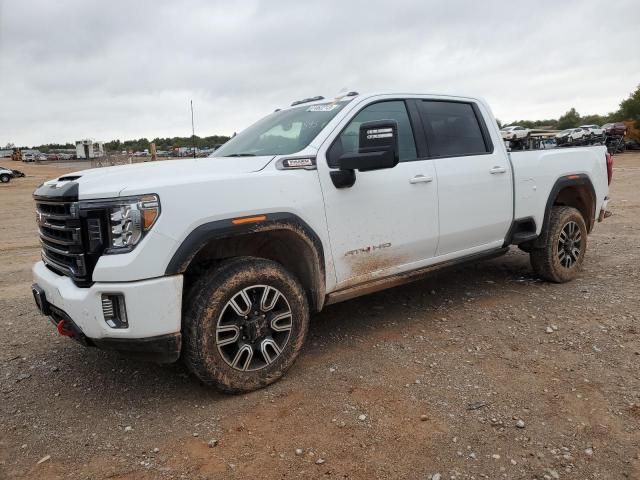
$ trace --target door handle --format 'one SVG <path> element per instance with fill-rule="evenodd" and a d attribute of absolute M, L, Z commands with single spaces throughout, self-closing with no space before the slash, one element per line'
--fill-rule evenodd
<path fill-rule="evenodd" d="M 423 175 L 419 174 L 408 180 L 410 184 L 425 183 L 429 183 L 433 181 L 433 177 Z"/>
<path fill-rule="evenodd" d="M 493 174 L 498 174 L 505 173 L 506 171 L 506 167 L 496 166 L 494 166 L 494 167 L 490 169 L 490 173 Z"/>

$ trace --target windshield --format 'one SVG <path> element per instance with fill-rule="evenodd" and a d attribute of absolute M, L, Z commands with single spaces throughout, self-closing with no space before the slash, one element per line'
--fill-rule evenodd
<path fill-rule="evenodd" d="M 341 102 L 306 105 L 281 111 L 277 111 L 265 117 L 238 134 L 213 153 L 210 157 L 277 155 L 286 155 L 298 152 L 306 147 L 326 125 L 348 102 Z"/>
<path fill-rule="evenodd" d="M 506 127 L 501 130 L 507 132 L 512 130 L 516 127 Z"/>

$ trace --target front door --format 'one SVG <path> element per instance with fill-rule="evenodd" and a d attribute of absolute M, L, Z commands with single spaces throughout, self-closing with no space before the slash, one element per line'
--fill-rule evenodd
<path fill-rule="evenodd" d="M 418 267 L 421 262 L 434 256 L 438 240 L 438 217 L 437 180 L 433 162 L 421 157 L 416 147 L 415 135 L 422 134 L 411 122 L 405 101 L 401 99 L 390 99 L 367 104 L 341 123 L 336 130 L 339 134 L 330 137 L 320 148 L 317 163 L 324 197 L 326 216 L 337 280 L 337 289 Z M 329 172 L 337 167 L 336 159 L 343 153 L 354 153 L 358 152 L 359 128 L 362 123 L 377 120 L 395 120 L 398 125 L 399 164 L 393 168 L 374 171 L 356 172 L 355 184 L 347 188 L 335 188 Z"/>

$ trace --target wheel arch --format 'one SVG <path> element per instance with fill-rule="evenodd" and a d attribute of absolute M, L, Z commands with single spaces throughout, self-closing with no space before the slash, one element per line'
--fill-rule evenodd
<path fill-rule="evenodd" d="M 548 228 L 552 207 L 561 205 L 573 207 L 580 211 L 585 221 L 588 234 L 592 230 L 596 217 L 596 193 L 590 178 L 585 174 L 577 174 L 560 177 L 555 182 L 548 197 L 544 213 L 541 233 Z M 546 236 L 541 234 L 536 240 L 535 247 L 540 247 L 544 246 Z"/>
<path fill-rule="evenodd" d="M 273 260 L 279 263 L 299 279 L 307 294 L 311 309 L 317 311 L 322 309 L 325 297 L 325 273 L 324 250 L 320 239 L 311 227 L 294 213 L 279 212 L 258 216 L 265 219 L 254 223 L 233 223 L 232 219 L 219 220 L 201 225 L 192 231 L 185 239 L 173 255 L 165 271 L 166 275 L 185 274 L 185 295 L 194 279 L 205 269 L 222 260 L 240 256 L 251 256 Z"/>

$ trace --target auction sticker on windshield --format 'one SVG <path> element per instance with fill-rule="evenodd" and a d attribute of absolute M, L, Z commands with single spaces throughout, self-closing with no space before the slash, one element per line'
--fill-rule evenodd
<path fill-rule="evenodd" d="M 326 112 L 331 111 L 339 106 L 336 104 L 321 104 L 319 105 L 313 105 L 308 108 L 307 111 L 312 112 Z"/>

